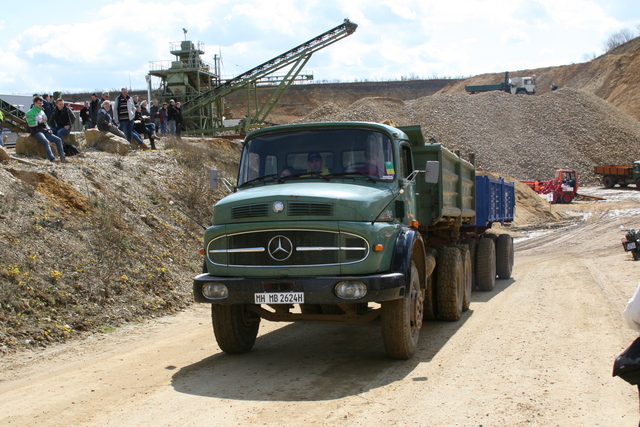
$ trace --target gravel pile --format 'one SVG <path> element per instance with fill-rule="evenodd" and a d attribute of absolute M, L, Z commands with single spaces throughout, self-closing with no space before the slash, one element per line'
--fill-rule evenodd
<path fill-rule="evenodd" d="M 460 149 L 464 158 L 475 152 L 477 169 L 510 175 L 519 180 L 549 179 L 554 176 L 556 169 L 566 168 L 578 170 L 582 185 L 600 184 L 600 178 L 593 174 L 593 166 L 605 164 L 628 164 L 640 158 L 640 122 L 593 94 L 569 88 L 565 88 L 542 95 L 516 96 L 496 91 L 473 95 L 463 94 L 439 94 L 408 101 L 386 98 L 365 98 L 344 109 L 327 102 L 300 122 L 335 121 L 365 121 L 380 122 L 389 118 L 399 126 L 420 124 L 426 139 L 433 137 L 450 150 Z"/>

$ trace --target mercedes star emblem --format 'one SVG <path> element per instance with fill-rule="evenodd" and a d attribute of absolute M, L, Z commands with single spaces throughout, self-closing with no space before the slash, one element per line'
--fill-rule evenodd
<path fill-rule="evenodd" d="M 282 235 L 277 235 L 270 240 L 268 246 L 268 251 L 271 258 L 277 261 L 283 261 L 289 258 L 293 251 L 293 245 L 290 239 Z"/>

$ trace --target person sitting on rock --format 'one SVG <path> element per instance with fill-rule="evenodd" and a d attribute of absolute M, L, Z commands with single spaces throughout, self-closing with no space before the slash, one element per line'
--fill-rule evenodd
<path fill-rule="evenodd" d="M 50 147 L 50 142 L 54 142 L 56 146 L 61 162 L 67 162 L 63 147 L 62 139 L 52 133 L 47 120 L 47 117 L 43 109 L 43 99 L 37 95 L 33 100 L 33 106 L 26 114 L 27 123 L 31 134 L 33 136 L 43 145 L 47 156 L 50 161 L 54 162 L 56 159 Z"/>
<path fill-rule="evenodd" d="M 151 148 L 152 150 L 156 150 L 155 141 L 155 125 L 152 123 L 146 123 L 146 121 L 150 119 L 148 115 L 145 115 L 142 111 L 142 105 L 140 104 L 136 106 L 136 111 L 134 117 L 134 132 L 140 135 L 146 135 L 150 142 Z"/>
<path fill-rule="evenodd" d="M 98 113 L 97 118 L 97 127 L 99 131 L 106 132 L 110 132 L 122 138 L 126 139 L 125 135 L 114 123 L 113 119 L 108 111 L 111 109 L 111 102 L 108 100 L 104 100 L 101 105 L 101 108 Z"/>
<path fill-rule="evenodd" d="M 75 116 L 72 110 L 67 106 L 62 98 L 56 99 L 56 101 L 54 110 L 50 119 L 51 129 L 54 134 L 64 141 L 64 137 L 70 133 L 71 128 L 75 121 Z"/>

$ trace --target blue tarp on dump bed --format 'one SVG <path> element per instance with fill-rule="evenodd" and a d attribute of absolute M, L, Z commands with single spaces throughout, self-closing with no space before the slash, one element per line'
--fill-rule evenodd
<path fill-rule="evenodd" d="M 476 176 L 476 226 L 486 227 L 490 222 L 499 222 L 501 223 L 513 221 L 516 201 L 515 196 L 515 187 L 514 182 L 505 182 L 503 178 L 496 179 L 492 179 L 485 175 L 481 176 Z"/>

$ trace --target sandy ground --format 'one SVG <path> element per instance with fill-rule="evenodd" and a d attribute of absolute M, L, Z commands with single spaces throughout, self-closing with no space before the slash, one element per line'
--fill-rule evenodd
<path fill-rule="evenodd" d="M 470 310 L 457 322 L 429 322 L 423 327 L 419 349 L 410 361 L 395 361 L 385 358 L 378 322 L 362 325 L 277 324 L 263 321 L 255 349 L 247 355 L 229 356 L 219 352 L 212 335 L 208 306 L 197 306 L 179 314 L 39 351 L 9 355 L 0 360 L 0 426 L 234 426 L 239 425 L 486 426 L 636 426 L 638 422 L 638 397 L 636 389 L 611 374 L 613 360 L 635 337 L 619 315 L 638 283 L 640 265 L 621 249 L 619 225 L 640 227 L 640 193 L 635 190 L 582 189 L 582 194 L 603 195 L 608 200 L 599 202 L 578 201 L 560 208 L 583 218 L 566 227 L 534 233 L 516 242 L 516 261 L 512 279 L 499 281 L 492 293 L 474 293 Z"/>

